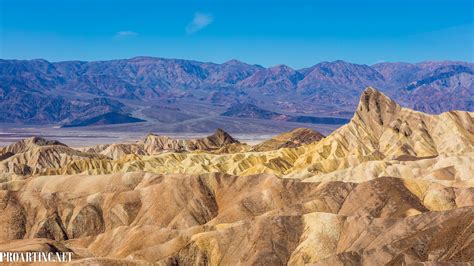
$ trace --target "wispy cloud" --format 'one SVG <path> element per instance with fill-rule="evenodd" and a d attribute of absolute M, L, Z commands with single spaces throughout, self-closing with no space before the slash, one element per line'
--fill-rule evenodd
<path fill-rule="evenodd" d="M 188 24 L 186 28 L 186 32 L 187 34 L 191 34 L 199 31 L 206 27 L 213 22 L 213 17 L 211 14 L 196 12 L 194 15 L 193 20 Z"/>
<path fill-rule="evenodd" d="M 378 60 L 374 60 L 376 61 L 371 64 L 373 64 L 384 63 L 388 61 L 384 59 L 376 59 Z"/>
<path fill-rule="evenodd" d="M 138 33 L 133 31 L 128 31 L 128 30 L 126 31 L 120 31 L 116 33 L 115 37 L 117 38 L 121 38 L 134 37 L 139 35 Z"/>

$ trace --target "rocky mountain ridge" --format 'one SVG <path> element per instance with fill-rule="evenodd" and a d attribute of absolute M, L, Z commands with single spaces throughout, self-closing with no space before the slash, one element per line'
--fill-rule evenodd
<path fill-rule="evenodd" d="M 436 113 L 455 109 L 473 111 L 474 91 L 473 64 L 466 62 L 425 62 L 416 64 L 402 63 L 384 63 L 371 66 L 348 63 L 343 61 L 323 62 L 308 68 L 296 70 L 284 65 L 268 68 L 247 64 L 234 60 L 222 64 L 206 63 L 196 61 L 147 57 L 137 57 L 132 59 L 89 62 L 72 61 L 52 63 L 45 60 L 0 60 L 0 122 L 44 124 L 67 124 L 74 120 L 87 120 L 106 113 L 137 114 L 138 118 L 153 122 L 157 115 L 149 116 L 148 108 L 162 107 L 188 109 L 175 112 L 177 117 L 191 115 L 196 105 L 206 104 L 209 110 L 199 115 L 205 117 L 232 105 L 252 103 L 264 109 L 288 115 L 301 114 L 312 116 L 329 116 L 350 117 L 357 104 L 358 96 L 366 86 L 374 86 L 401 102 L 404 106 L 425 112 Z"/>
<path fill-rule="evenodd" d="M 453 111 L 437 115 L 430 115 L 403 108 L 391 99 L 373 88 L 367 88 L 361 96 L 358 108 L 351 121 L 326 137 L 312 143 L 301 145 L 290 145 L 285 148 L 276 145 L 274 149 L 259 153 L 247 152 L 251 149 L 244 144 L 239 143 L 224 131 L 219 130 L 212 136 L 199 140 L 173 140 L 167 137 L 150 135 L 142 142 L 127 144 L 100 145 L 81 151 L 97 153 L 101 156 L 108 156 L 107 160 L 99 158 L 85 158 L 74 161 L 67 160 L 59 167 L 42 170 L 52 174 L 71 174 L 88 173 L 101 174 L 133 171 L 138 169 L 161 173 L 192 173 L 221 172 L 230 174 L 247 175 L 264 172 L 282 176 L 303 179 L 311 178 L 315 176 L 358 169 L 359 165 L 373 161 L 408 160 L 414 161 L 442 156 L 455 157 L 474 152 L 474 117 L 470 112 Z M 298 134 L 294 135 L 289 133 L 283 142 L 292 141 L 292 137 L 298 138 Z M 373 174 L 379 175 L 383 173 L 376 170 Z M 194 153 L 192 150 L 205 151 Z M 464 178 L 466 173 L 460 173 Z"/>

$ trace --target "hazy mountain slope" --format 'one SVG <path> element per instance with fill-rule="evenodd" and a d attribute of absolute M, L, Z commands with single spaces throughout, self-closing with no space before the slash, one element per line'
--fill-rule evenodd
<path fill-rule="evenodd" d="M 474 64 L 463 62 L 425 62 L 417 64 L 399 63 L 385 63 L 377 64 L 372 67 L 383 74 L 386 79 L 394 83 L 394 90 L 390 92 L 391 95 L 408 106 L 420 111 L 432 113 L 439 113 L 450 110 L 462 110 L 473 111 L 474 105 Z"/>
<path fill-rule="evenodd" d="M 352 64 L 340 60 L 332 62 L 323 62 L 306 69 L 300 70 L 304 74 L 304 78 L 298 85 L 298 90 L 303 90 L 305 94 L 310 94 L 314 90 L 320 87 L 335 87 L 342 86 L 346 89 L 355 91 L 362 90 L 368 86 L 375 86 L 382 83 L 384 81 L 384 77 L 377 71 L 366 65 Z"/>
<path fill-rule="evenodd" d="M 255 118 L 265 120 L 283 121 L 303 123 L 322 124 L 326 124 L 330 125 L 332 124 L 339 125 L 347 123 L 349 120 L 344 118 L 332 117 L 320 117 L 308 116 L 296 115 L 298 116 L 287 115 L 280 113 L 263 109 L 253 104 L 248 103 L 244 104 L 238 104 L 233 105 L 219 115 L 226 117 L 251 118 Z"/>
<path fill-rule="evenodd" d="M 251 76 L 242 81 L 238 85 L 245 90 L 250 90 L 255 89 L 259 93 L 266 95 L 270 95 L 286 93 L 291 92 L 295 89 L 299 81 L 304 78 L 303 74 L 296 71 L 287 66 L 283 65 L 279 65 L 271 68 L 262 69 L 255 73 Z"/>
<path fill-rule="evenodd" d="M 130 123 L 145 122 L 145 120 L 140 119 L 132 117 L 131 116 L 114 112 L 111 112 L 103 114 L 86 119 L 78 119 L 74 120 L 67 124 L 63 125 L 63 127 L 74 127 L 89 126 L 102 125 L 115 124 Z"/>
<path fill-rule="evenodd" d="M 235 104 L 229 108 L 220 115 L 230 117 L 252 118 L 272 120 L 284 120 L 288 119 L 288 117 L 280 113 L 275 112 L 263 109 L 253 104 Z"/>
<path fill-rule="evenodd" d="M 392 63 L 386 62 L 388 63 L 380 63 L 370 66 L 374 69 L 383 75 L 385 81 L 389 83 L 394 88 L 399 88 L 403 87 L 417 79 L 423 69 L 421 67 L 414 64 L 400 62 Z"/>
<path fill-rule="evenodd" d="M 404 88 L 408 93 L 403 94 L 406 101 L 410 101 L 419 100 L 413 106 L 418 110 L 432 113 L 436 113 L 449 108 L 463 110 L 470 110 L 474 104 L 474 67 L 463 66 L 459 65 L 453 66 L 442 66 L 430 73 L 422 76 L 416 81 L 411 83 Z"/>
<path fill-rule="evenodd" d="M 220 64 L 208 63 L 186 60 L 145 57 L 138 57 L 129 59 L 91 62 L 70 61 L 53 63 L 42 60 L 0 60 L 0 122 L 46 124 L 64 124 L 76 119 L 83 120 L 110 112 L 124 114 L 136 112 L 139 118 L 146 120 L 150 113 L 144 111 L 145 107 L 160 106 L 194 112 L 198 106 L 207 105 L 198 117 L 208 117 L 221 112 L 221 108 L 239 104 L 253 104 L 272 110 L 279 110 L 286 115 L 293 114 L 315 116 L 336 116 L 349 117 L 356 107 L 359 95 L 366 86 L 375 86 L 393 97 L 405 106 L 426 112 L 437 113 L 455 109 L 473 111 L 473 64 L 464 62 L 425 62 L 417 64 L 399 63 L 384 63 L 371 66 L 348 63 L 343 61 L 323 62 L 308 68 L 295 70 L 283 65 L 267 68 L 233 60 Z"/>

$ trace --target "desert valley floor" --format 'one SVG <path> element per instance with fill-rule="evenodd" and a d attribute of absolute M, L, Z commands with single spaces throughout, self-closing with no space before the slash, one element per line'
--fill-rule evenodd
<path fill-rule="evenodd" d="M 271 138 L 266 135 L 236 137 L 219 128 L 209 137 L 183 138 L 149 134 L 139 139 L 138 135 L 96 134 L 97 144 L 85 147 L 64 144 L 62 139 L 30 137 L 0 148 L 0 251 L 73 251 L 73 264 L 136 265 L 156 264 L 161 265 L 394 265 L 428 262 L 474 262 L 474 112 L 454 111 L 431 115 L 404 108 L 374 88 L 367 88 L 362 94 L 356 111 L 350 122 L 328 134 L 311 129 L 299 128 Z M 244 143 L 257 138 L 259 143 Z"/>

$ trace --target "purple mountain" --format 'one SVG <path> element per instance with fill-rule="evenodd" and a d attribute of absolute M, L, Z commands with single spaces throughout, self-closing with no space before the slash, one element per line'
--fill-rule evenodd
<path fill-rule="evenodd" d="M 408 107 L 427 112 L 438 113 L 454 109 L 474 111 L 474 64 L 465 62 L 425 62 L 416 64 L 404 63 L 382 63 L 371 66 L 348 63 L 343 61 L 323 62 L 308 68 L 296 70 L 284 65 L 267 68 L 234 60 L 219 64 L 185 60 L 148 57 L 137 57 L 132 59 L 88 62 L 72 61 L 51 63 L 45 60 L 0 60 L 0 122 L 39 124 L 67 124 L 73 121 L 94 121 L 94 117 L 110 113 L 130 117 L 129 121 L 135 121 L 159 119 L 158 115 L 167 115 L 167 122 L 173 115 L 172 110 L 179 110 L 175 117 L 202 117 L 218 115 L 231 106 L 251 104 L 270 111 L 285 115 L 329 116 L 347 118 L 354 111 L 361 91 L 368 86 L 376 87 Z M 168 111 L 162 113 L 153 113 L 158 107 Z M 114 122 L 120 119 L 109 119 Z"/>

